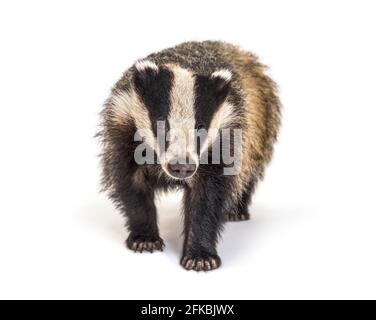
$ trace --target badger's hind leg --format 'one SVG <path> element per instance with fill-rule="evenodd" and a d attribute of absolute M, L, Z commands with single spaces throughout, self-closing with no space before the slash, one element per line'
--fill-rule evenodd
<path fill-rule="evenodd" d="M 249 208 L 251 201 L 252 194 L 255 188 L 256 182 L 255 178 L 250 180 L 250 181 L 244 190 L 242 194 L 241 200 L 238 202 L 237 206 L 233 211 L 229 212 L 226 213 L 226 217 L 227 221 L 243 221 L 250 220 L 251 216 L 250 211 L 249 213 Z"/>
<path fill-rule="evenodd" d="M 234 222 L 241 221 L 245 221 L 250 220 L 251 216 L 249 212 L 249 209 L 245 210 L 247 211 L 235 212 L 237 213 L 231 213 L 227 214 L 226 219 L 227 217 L 227 221 Z"/>

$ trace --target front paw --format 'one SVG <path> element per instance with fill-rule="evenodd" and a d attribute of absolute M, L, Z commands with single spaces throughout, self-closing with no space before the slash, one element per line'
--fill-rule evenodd
<path fill-rule="evenodd" d="M 153 253 L 151 252 L 158 251 L 163 251 L 164 246 L 165 246 L 163 241 L 160 237 L 140 236 L 135 236 L 131 234 L 126 241 L 126 244 L 129 249 L 134 251 L 135 252 L 140 252 L 147 251 Z"/>
<path fill-rule="evenodd" d="M 181 260 L 181 264 L 186 270 L 205 271 L 210 271 L 219 268 L 221 264 L 221 260 L 219 256 L 217 255 L 205 255 L 201 256 L 184 256 Z"/>

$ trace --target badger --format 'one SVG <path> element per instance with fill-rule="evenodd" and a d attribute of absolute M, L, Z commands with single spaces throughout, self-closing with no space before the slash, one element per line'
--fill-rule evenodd
<path fill-rule="evenodd" d="M 266 66 L 260 63 L 256 56 L 234 45 L 218 41 L 198 42 L 187 42 L 152 54 L 135 62 L 114 86 L 101 113 L 101 128 L 99 134 L 101 143 L 102 183 L 103 189 L 126 218 L 129 234 L 125 246 L 136 252 L 163 250 L 165 244 L 159 234 L 155 198 L 158 193 L 178 189 L 183 191 L 184 242 L 180 263 L 186 270 L 205 271 L 214 270 L 222 264 L 217 252 L 217 245 L 220 234 L 226 221 L 241 221 L 250 219 L 249 206 L 258 181 L 264 177 L 264 170 L 271 158 L 279 127 L 281 106 L 275 82 L 266 73 Z"/>

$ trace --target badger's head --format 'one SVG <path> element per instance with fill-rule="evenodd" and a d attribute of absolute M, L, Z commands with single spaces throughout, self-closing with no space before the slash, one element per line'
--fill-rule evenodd
<path fill-rule="evenodd" d="M 233 107 L 227 99 L 231 85 L 232 75 L 230 71 L 226 69 L 217 70 L 210 74 L 196 74 L 189 70 L 173 64 L 158 65 L 149 60 L 143 60 L 136 63 L 132 72 L 132 89 L 115 97 L 116 113 L 132 117 L 137 129 L 136 140 L 143 141 L 135 152 L 135 159 L 137 163 L 158 162 L 169 177 L 175 179 L 188 179 L 195 174 L 204 154 L 216 139 L 220 129 L 233 120 Z"/>

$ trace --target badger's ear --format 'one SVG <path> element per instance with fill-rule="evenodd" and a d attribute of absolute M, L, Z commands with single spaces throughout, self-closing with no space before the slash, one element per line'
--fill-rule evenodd
<path fill-rule="evenodd" d="M 159 68 L 155 63 L 150 60 L 141 60 L 137 62 L 136 62 L 134 70 L 133 79 L 133 81 L 137 89 L 142 90 L 146 89 L 148 86 L 152 85 L 156 78 L 159 72 Z"/>
<path fill-rule="evenodd" d="M 221 99 L 225 99 L 229 93 L 231 80 L 232 80 L 232 72 L 226 69 L 221 69 L 212 73 L 210 77 L 210 80 L 217 96 Z"/>

